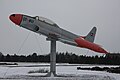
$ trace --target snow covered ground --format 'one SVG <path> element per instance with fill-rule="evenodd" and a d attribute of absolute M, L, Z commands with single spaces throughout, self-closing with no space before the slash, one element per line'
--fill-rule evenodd
<path fill-rule="evenodd" d="M 56 70 L 57 74 L 62 76 L 64 77 L 42 77 L 40 76 L 48 74 L 46 73 L 27 73 L 30 71 L 35 71 L 41 69 L 48 69 L 49 71 L 49 64 L 47 63 L 18 63 L 17 67 L 16 65 L 4 65 L 0 66 L 0 80 L 14 80 L 12 79 L 17 80 L 120 80 L 120 74 L 110 73 L 103 71 L 97 71 L 81 70 L 77 70 L 77 67 L 92 67 L 96 66 L 103 67 L 118 67 L 116 66 L 100 65 L 87 65 L 83 64 L 81 65 L 75 64 L 69 65 L 71 64 L 57 64 L 57 68 Z"/>

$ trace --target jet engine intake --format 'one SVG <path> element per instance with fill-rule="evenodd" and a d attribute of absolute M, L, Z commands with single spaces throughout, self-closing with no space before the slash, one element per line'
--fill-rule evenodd
<path fill-rule="evenodd" d="M 30 25 L 28 26 L 22 26 L 22 27 L 35 32 L 39 31 L 39 27 L 35 25 Z"/>

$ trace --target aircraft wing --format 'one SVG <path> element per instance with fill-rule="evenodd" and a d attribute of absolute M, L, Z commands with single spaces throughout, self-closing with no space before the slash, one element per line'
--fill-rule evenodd
<path fill-rule="evenodd" d="M 58 37 L 58 41 L 59 41 L 63 43 L 75 46 L 77 46 L 77 43 L 73 41 L 63 39 L 59 38 Z"/>
<path fill-rule="evenodd" d="M 73 46 L 77 46 L 77 43 L 71 40 L 61 39 L 63 38 L 59 37 L 60 36 L 52 33 L 49 33 L 49 34 L 48 38 L 52 38 L 57 40 L 63 43 L 68 44 Z"/>

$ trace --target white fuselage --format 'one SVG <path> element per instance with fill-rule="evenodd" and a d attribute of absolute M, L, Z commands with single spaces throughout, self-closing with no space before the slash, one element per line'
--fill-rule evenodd
<path fill-rule="evenodd" d="M 20 26 L 35 32 L 43 35 L 48 36 L 46 37 L 54 36 L 58 38 L 58 41 L 60 41 L 64 43 L 76 46 L 78 45 L 74 42 L 74 39 L 79 37 L 79 36 L 72 33 L 61 28 L 56 24 L 49 21 L 47 19 L 41 18 L 36 19 L 36 17 L 32 17 L 24 15 L 21 23 Z"/>

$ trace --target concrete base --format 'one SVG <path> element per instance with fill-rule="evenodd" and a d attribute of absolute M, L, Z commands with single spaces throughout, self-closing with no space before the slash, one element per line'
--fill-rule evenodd
<path fill-rule="evenodd" d="M 53 73 L 54 72 L 50 72 L 45 76 L 48 77 L 57 77 L 57 74 Z"/>

